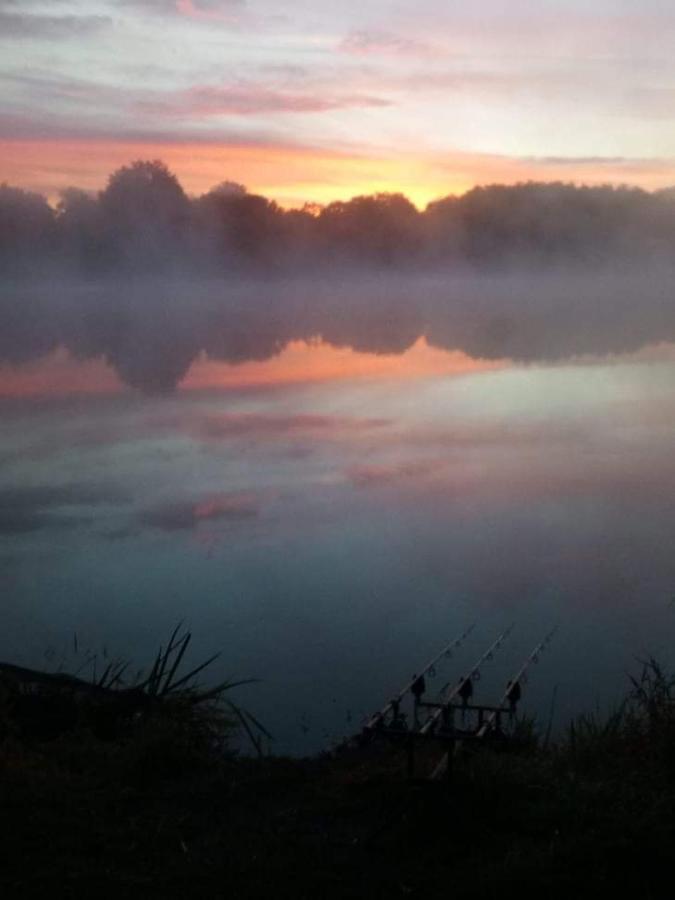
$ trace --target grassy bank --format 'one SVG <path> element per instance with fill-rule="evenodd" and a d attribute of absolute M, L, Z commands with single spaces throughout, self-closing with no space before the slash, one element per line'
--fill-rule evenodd
<path fill-rule="evenodd" d="M 650 661 L 629 687 L 625 704 L 607 719 L 579 718 L 556 744 L 545 744 L 530 722 L 520 724 L 525 739 L 503 748 L 487 747 L 458 759 L 452 785 L 405 781 L 403 753 L 385 743 L 309 760 L 243 757 L 229 749 L 237 717 L 215 701 L 199 706 L 178 690 L 147 714 L 135 716 L 110 737 L 80 726 L 48 739 L 26 736 L 6 726 L 0 746 L 0 819 L 3 836 L 1 890 L 8 899 L 47 894 L 52 897 L 308 897 L 499 897 L 545 893 L 547 897 L 595 897 L 602 888 L 619 897 L 671 897 L 675 821 L 675 682 Z"/>

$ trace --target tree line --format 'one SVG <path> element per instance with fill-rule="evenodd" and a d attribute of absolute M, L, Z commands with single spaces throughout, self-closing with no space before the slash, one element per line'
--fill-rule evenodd
<path fill-rule="evenodd" d="M 627 186 L 577 186 L 561 182 L 482 186 L 432 202 L 421 212 L 402 193 L 378 193 L 320 206 L 312 204 L 290 211 L 234 182 L 223 182 L 203 195 L 190 198 L 163 162 L 138 160 L 115 171 L 102 191 L 95 195 L 76 188 L 65 189 L 54 207 L 42 195 L 4 184 L 0 185 L 0 272 L 11 275 L 36 274 L 47 269 L 89 275 L 103 275 L 123 271 L 138 273 L 170 272 L 178 269 L 204 273 L 289 272 L 350 265 L 387 269 L 527 263 L 533 266 L 572 261 L 599 265 L 612 259 L 671 258 L 675 249 L 675 187 L 653 192 Z"/>

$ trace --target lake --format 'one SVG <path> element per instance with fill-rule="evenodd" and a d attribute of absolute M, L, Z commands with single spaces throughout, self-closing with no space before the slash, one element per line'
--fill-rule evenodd
<path fill-rule="evenodd" d="M 422 664 L 473 622 L 476 627 L 452 660 L 439 668 L 432 690 L 460 676 L 506 626 L 515 622 L 513 634 L 476 684 L 475 700 L 496 701 L 508 677 L 555 624 L 560 630 L 526 684 L 522 708 L 547 722 L 555 689 L 555 722 L 559 727 L 576 712 L 610 708 L 648 654 L 672 666 L 675 651 L 675 344 L 652 341 L 622 353 L 620 349 L 515 362 L 516 354 L 478 354 L 442 346 L 414 329 L 402 346 L 360 349 L 355 340 L 291 335 L 267 353 L 242 351 L 233 361 L 203 351 L 189 358 L 176 391 L 140 392 L 113 354 L 80 353 L 58 341 L 0 366 L 0 589 L 2 593 L 1 659 L 40 668 L 77 670 L 90 654 L 120 656 L 144 666 L 180 619 L 194 632 L 189 658 L 194 664 L 220 650 L 205 679 L 257 678 L 232 694 L 273 732 L 276 752 L 314 752 L 356 729 Z"/>

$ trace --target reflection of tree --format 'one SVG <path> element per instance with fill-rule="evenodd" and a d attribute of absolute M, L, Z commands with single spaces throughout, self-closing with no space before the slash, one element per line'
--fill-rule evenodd
<path fill-rule="evenodd" d="M 346 346 L 360 352 L 379 354 L 399 354 L 411 347 L 424 331 L 424 321 L 419 306 L 408 297 L 402 298 L 396 295 L 388 298 L 372 288 L 361 293 L 357 290 L 353 296 L 345 299 L 339 308 L 325 308 L 317 326 L 318 333 L 324 341 L 335 346 Z"/>
<path fill-rule="evenodd" d="M 664 294 L 665 275 L 648 282 L 640 273 L 633 278 L 579 275 L 558 281 L 542 275 L 455 278 L 355 279 L 348 283 L 306 282 L 242 286 L 229 294 L 192 284 L 185 289 L 135 286 L 96 288 L 60 295 L 23 288 L 0 297 L 0 363 L 16 364 L 38 358 L 62 345 L 77 359 L 106 358 L 126 383 L 150 393 L 170 392 L 180 381 L 197 355 L 232 364 L 271 359 L 292 341 L 320 339 L 329 344 L 375 354 L 401 354 L 423 334 L 431 345 L 446 350 L 460 350 L 476 358 L 554 361 L 570 355 L 625 352 L 655 341 L 675 340 L 675 306 Z"/>

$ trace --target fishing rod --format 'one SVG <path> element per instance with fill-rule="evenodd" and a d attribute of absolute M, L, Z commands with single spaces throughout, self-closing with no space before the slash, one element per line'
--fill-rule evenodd
<path fill-rule="evenodd" d="M 539 662 L 539 656 L 548 646 L 560 626 L 556 625 L 534 649 L 514 676 L 508 681 L 506 690 L 498 703 L 498 707 L 509 705 L 513 710 L 520 697 L 520 683 L 529 667 Z M 493 710 L 487 717 L 475 735 L 479 738 L 484 737 L 494 725 L 498 715 L 498 710 Z"/>
<path fill-rule="evenodd" d="M 513 624 L 502 632 L 490 647 L 486 650 L 467 675 L 460 679 L 458 683 L 444 698 L 439 706 L 428 718 L 420 730 L 421 735 L 430 733 L 437 722 L 443 714 L 443 711 L 449 707 L 455 697 L 462 695 L 462 692 L 469 683 L 479 675 L 480 668 L 484 662 L 492 659 L 494 654 L 501 646 L 503 642 L 507 639 L 514 627 Z"/>
<path fill-rule="evenodd" d="M 412 678 L 398 694 L 398 695 L 387 703 L 384 708 L 370 718 L 365 726 L 365 730 L 373 728 L 384 719 L 389 712 L 395 710 L 405 696 L 412 688 L 418 679 L 431 672 L 442 658 L 450 658 L 453 650 L 457 649 L 474 629 L 475 624 L 471 624 L 462 634 L 447 645 L 422 669 L 420 673 Z"/>

